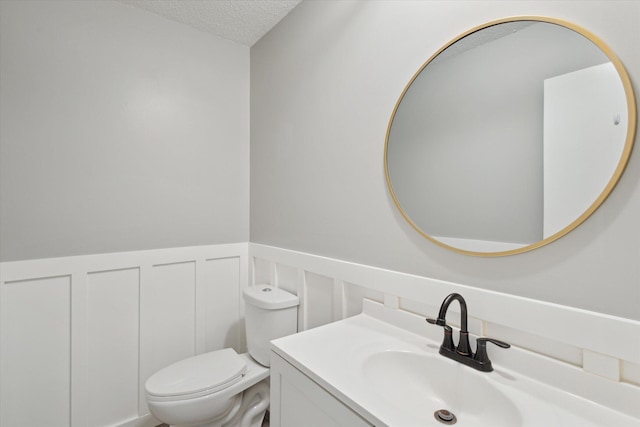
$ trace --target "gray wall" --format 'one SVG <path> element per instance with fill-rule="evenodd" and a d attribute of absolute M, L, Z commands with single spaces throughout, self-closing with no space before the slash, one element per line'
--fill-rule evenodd
<path fill-rule="evenodd" d="M 634 82 L 640 81 L 639 33 L 640 3 L 603 1 L 419 1 L 307 1 L 298 6 L 276 28 L 251 49 L 251 241 L 396 270 L 640 320 L 640 150 L 635 149 L 624 176 L 604 205 L 578 229 L 548 246 L 519 255 L 497 258 L 480 258 L 461 255 L 446 250 L 419 236 L 397 211 L 386 187 L 383 164 L 384 140 L 388 122 L 399 95 L 415 71 L 444 44 L 469 29 L 488 21 L 512 15 L 544 15 L 564 19 L 585 27 L 606 41 L 624 62 Z"/>
<path fill-rule="evenodd" d="M 0 129 L 0 259 L 6 261 L 96 253 L 248 241 L 249 232 L 249 49 L 123 4 L 109 1 L 1 1 Z"/>

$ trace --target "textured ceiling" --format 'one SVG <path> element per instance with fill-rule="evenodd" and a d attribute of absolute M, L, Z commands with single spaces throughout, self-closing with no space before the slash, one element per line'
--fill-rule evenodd
<path fill-rule="evenodd" d="M 213 34 L 218 36 L 250 47 L 272 28 L 303 0 L 117 0 L 123 3 L 131 5 Z"/>

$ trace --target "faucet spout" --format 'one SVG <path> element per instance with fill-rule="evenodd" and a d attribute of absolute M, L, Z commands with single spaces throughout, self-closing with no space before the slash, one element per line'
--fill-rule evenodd
<path fill-rule="evenodd" d="M 446 319 L 446 313 L 450 305 L 454 301 L 458 301 L 461 309 L 461 331 L 468 332 L 467 306 L 466 302 L 460 294 L 456 293 L 452 293 L 445 298 L 441 305 L 436 323 L 441 326 L 444 326 Z"/>
<path fill-rule="evenodd" d="M 434 323 L 440 326 L 446 326 L 446 314 L 450 304 L 454 301 L 458 301 L 461 311 L 459 339 L 458 346 L 455 348 L 457 353 L 464 356 L 468 356 L 472 354 L 469 343 L 467 307 L 466 302 L 460 294 L 456 293 L 452 293 L 446 297 L 441 305 L 438 316 L 438 317 Z"/>

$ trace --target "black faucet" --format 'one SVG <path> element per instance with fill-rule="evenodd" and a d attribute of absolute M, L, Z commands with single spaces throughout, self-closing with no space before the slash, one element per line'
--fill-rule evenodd
<path fill-rule="evenodd" d="M 478 338 L 476 353 L 471 353 L 467 325 L 467 307 L 466 302 L 460 294 L 456 293 L 452 293 L 445 298 L 440 308 L 437 319 L 426 318 L 426 322 L 444 327 L 444 339 L 439 351 L 440 354 L 464 364 L 475 369 L 485 372 L 489 372 L 493 370 L 492 364 L 487 354 L 486 347 L 486 343 L 490 342 L 502 348 L 509 348 L 510 345 L 502 341 L 489 338 Z M 459 337 L 457 348 L 454 344 L 452 333 L 452 328 L 446 324 L 446 313 L 450 305 L 454 300 L 458 300 L 461 310 L 461 317 Z"/>

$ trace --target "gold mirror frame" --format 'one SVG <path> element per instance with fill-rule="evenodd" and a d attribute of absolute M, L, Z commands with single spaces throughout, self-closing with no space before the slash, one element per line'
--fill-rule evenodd
<path fill-rule="evenodd" d="M 563 20 L 540 16 L 515 16 L 491 21 L 473 28 L 463 33 L 442 47 L 424 63 L 412 77 L 401 94 L 395 106 L 388 124 L 385 141 L 384 162 L 386 181 L 391 195 L 396 206 L 404 218 L 413 228 L 430 241 L 440 246 L 461 254 L 482 257 L 495 257 L 512 255 L 527 252 L 544 246 L 566 235 L 581 224 L 599 208 L 613 190 L 623 173 L 629 160 L 635 140 L 637 117 L 635 97 L 631 81 L 621 61 L 608 45 L 591 32 L 575 24 Z M 531 21 L 544 22 L 558 25 L 578 33 L 596 45 L 609 59 L 615 68 L 623 85 L 627 103 L 628 125 L 625 143 L 616 169 L 602 192 L 585 212 L 568 225 L 559 231 L 537 242 L 514 249 L 496 252 L 479 252 L 463 249 L 448 245 L 431 236 L 424 231 L 410 218 L 401 205 L 394 191 L 389 172 L 388 159 L 389 138 L 393 122 L 399 107 L 405 95 L 415 80 L 434 59 L 445 50 L 468 35 L 499 24 L 508 23 L 517 21 Z"/>

